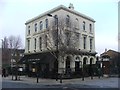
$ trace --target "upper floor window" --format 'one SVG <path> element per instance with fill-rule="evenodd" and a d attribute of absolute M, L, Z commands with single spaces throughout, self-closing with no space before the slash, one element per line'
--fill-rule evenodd
<path fill-rule="evenodd" d="M 30 35 L 30 26 L 28 26 L 28 35 Z"/>
<path fill-rule="evenodd" d="M 27 45 L 28 43 L 27 48 L 28 46 L 28 52 L 30 49 L 30 40 L 27 40 Z"/>
<path fill-rule="evenodd" d="M 35 32 L 37 32 L 37 22 L 35 25 Z"/>
<path fill-rule="evenodd" d="M 56 14 L 54 17 L 55 21 L 55 25 L 59 24 L 58 23 L 58 16 Z"/>
<path fill-rule="evenodd" d="M 40 30 L 44 29 L 43 28 L 43 24 L 41 20 L 40 22 Z"/>
<path fill-rule="evenodd" d="M 92 24 L 89 24 L 89 29 L 91 33 L 92 31 Z"/>
<path fill-rule="evenodd" d="M 68 47 L 70 43 L 70 39 L 69 35 L 70 35 L 67 31 L 66 36 L 66 44 Z"/>
<path fill-rule="evenodd" d="M 66 25 L 69 26 L 70 22 L 70 17 L 71 16 L 67 15 L 66 20 Z"/>
<path fill-rule="evenodd" d="M 34 48 L 36 51 L 36 37 L 34 40 Z"/>
<path fill-rule="evenodd" d="M 40 36 L 39 41 L 39 48 L 41 51 L 42 47 L 42 38 Z"/>
<path fill-rule="evenodd" d="M 45 24 L 45 27 L 48 28 L 48 19 L 46 19 L 45 22 L 46 26 Z"/>
<path fill-rule="evenodd" d="M 92 38 L 90 38 L 90 50 L 92 50 Z"/>
<path fill-rule="evenodd" d="M 85 30 L 85 21 L 83 21 L 83 30 Z"/>
<path fill-rule="evenodd" d="M 86 49 L 86 36 L 84 36 L 83 39 L 83 48 Z"/>
<path fill-rule="evenodd" d="M 75 28 L 78 29 L 79 27 L 79 22 L 78 18 L 76 18 L 75 23 Z"/>
<path fill-rule="evenodd" d="M 45 47 L 47 47 L 47 35 L 45 35 Z"/>

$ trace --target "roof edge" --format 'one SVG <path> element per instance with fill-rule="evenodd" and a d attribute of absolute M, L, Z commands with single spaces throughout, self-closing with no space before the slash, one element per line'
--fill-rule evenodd
<path fill-rule="evenodd" d="M 63 5 L 60 5 L 56 7 L 41 14 L 33 18 L 28 20 L 29 21 L 26 21 L 25 25 L 33 21 L 37 20 L 37 19 L 42 17 L 50 13 L 52 13 L 58 10 L 63 9 L 75 14 L 87 19 L 94 22 L 96 21 L 92 18 L 81 13 L 75 10 L 72 10 Z"/>

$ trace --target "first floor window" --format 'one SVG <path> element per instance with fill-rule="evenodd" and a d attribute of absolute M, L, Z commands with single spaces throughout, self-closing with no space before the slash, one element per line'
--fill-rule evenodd
<path fill-rule="evenodd" d="M 45 35 L 45 47 L 47 47 L 47 35 Z"/>
<path fill-rule="evenodd" d="M 86 49 L 86 37 L 84 35 L 83 40 L 83 48 Z"/>
<path fill-rule="evenodd" d="M 40 36 L 39 41 L 39 48 L 41 51 L 42 47 L 42 38 Z"/>
<path fill-rule="evenodd" d="M 28 52 L 30 49 L 30 40 L 26 41 L 28 42 Z"/>
<path fill-rule="evenodd" d="M 90 50 L 92 50 L 92 39 L 90 39 Z"/>
<path fill-rule="evenodd" d="M 66 45 L 69 46 L 70 41 L 69 37 L 70 39 L 69 34 L 70 33 L 66 33 Z"/>
<path fill-rule="evenodd" d="M 34 40 L 34 48 L 36 51 L 36 37 Z"/>

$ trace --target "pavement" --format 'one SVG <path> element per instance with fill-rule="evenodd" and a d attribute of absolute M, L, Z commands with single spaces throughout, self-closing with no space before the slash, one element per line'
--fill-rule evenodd
<path fill-rule="evenodd" d="M 116 77 L 101 77 L 100 79 L 97 77 L 93 77 L 93 79 L 90 78 L 92 77 L 87 77 L 83 80 L 85 81 L 82 81 L 82 78 L 70 79 L 63 79 L 61 84 L 59 79 L 57 82 L 55 79 L 47 79 L 39 78 L 39 83 L 37 83 L 37 78 L 29 77 L 25 76 L 21 76 L 20 79 L 21 80 L 14 81 L 16 80 L 12 80 L 12 76 L 7 76 L 9 77 L 2 78 L 2 81 L 13 82 L 21 83 L 33 85 L 50 86 L 68 86 L 77 87 L 75 86 L 79 87 L 81 85 L 85 87 L 89 86 L 93 87 L 97 88 L 95 87 L 104 88 L 118 88 L 118 86 L 120 86 L 119 84 L 120 78 L 119 79 Z"/>

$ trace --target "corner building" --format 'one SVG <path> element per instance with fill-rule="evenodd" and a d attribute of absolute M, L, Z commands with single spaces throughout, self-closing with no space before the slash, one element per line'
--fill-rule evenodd
<path fill-rule="evenodd" d="M 56 72 L 59 74 L 63 74 L 65 77 L 74 76 L 81 76 L 82 74 L 83 66 L 89 66 L 90 64 L 94 65 L 96 62 L 95 54 L 96 56 L 95 47 L 95 37 L 94 26 L 95 20 L 89 17 L 74 10 L 74 6 L 70 3 L 69 7 L 64 7 L 66 6 L 61 5 L 35 17 L 25 22 L 26 27 L 25 42 L 25 55 L 22 59 L 23 61 L 26 65 L 26 69 L 29 75 L 36 75 L 36 71 L 42 77 L 54 77 Z M 88 71 L 84 69 L 87 74 Z"/>

